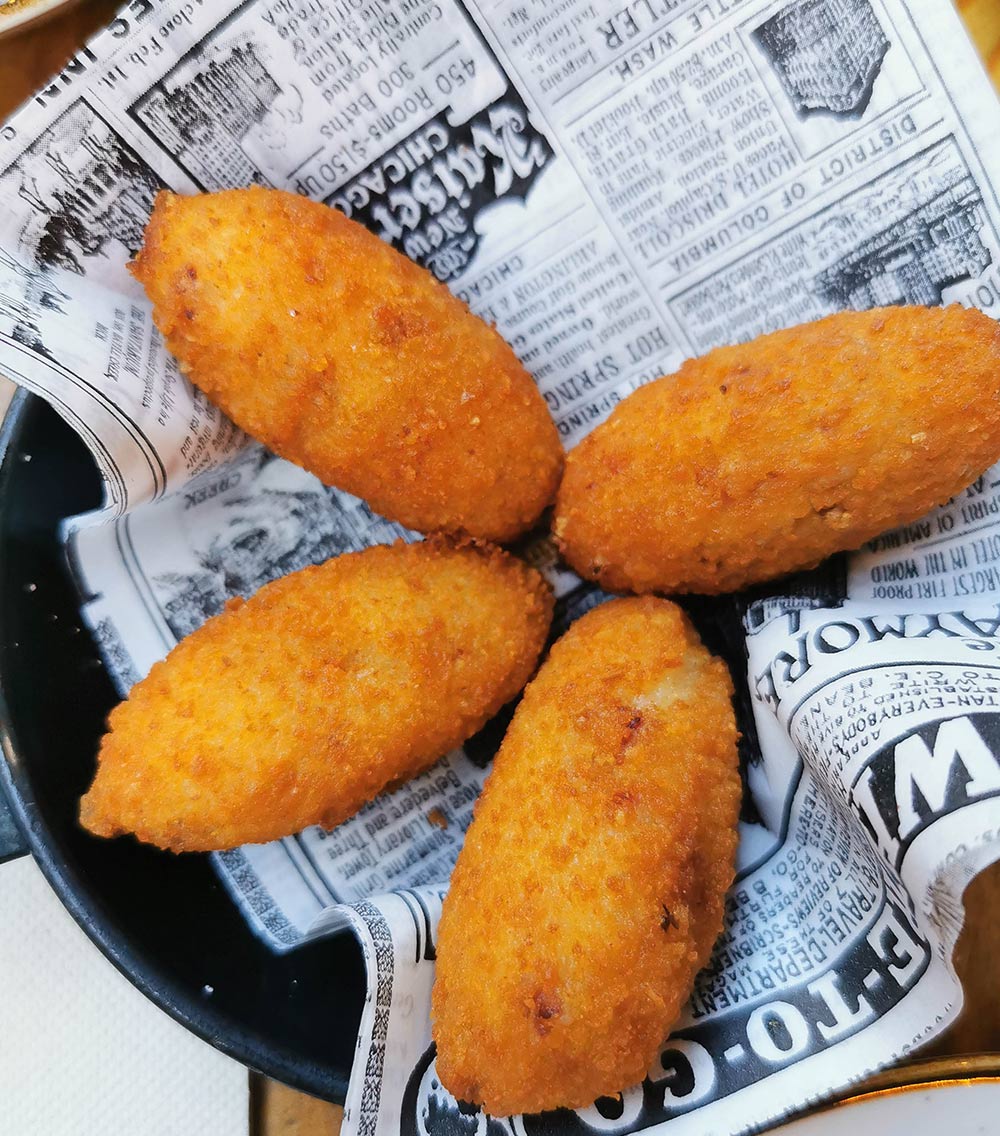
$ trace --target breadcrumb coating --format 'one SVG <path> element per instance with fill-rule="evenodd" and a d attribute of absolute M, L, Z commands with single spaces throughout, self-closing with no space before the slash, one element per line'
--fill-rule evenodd
<path fill-rule="evenodd" d="M 468 738 L 520 691 L 534 669 L 548 632 L 552 608 L 551 592 L 538 573 L 500 550 L 438 540 L 378 547 L 340 556 L 270 583 L 246 602 L 236 601 L 175 647 L 109 716 L 109 732 L 102 738 L 95 781 L 81 803 L 81 824 L 100 836 L 132 832 L 141 840 L 176 851 L 212 850 L 271 840 L 316 824 L 333 828 L 390 784 L 412 777 Z"/>
<path fill-rule="evenodd" d="M 640 1081 L 658 1053 L 722 927 L 724 894 L 733 877 L 740 794 L 731 680 L 724 664 L 707 653 L 681 610 L 667 600 L 645 597 L 611 601 L 584 616 L 559 640 L 521 701 L 496 759 L 454 872 L 439 928 L 432 1016 L 439 1078 L 452 1094 L 498 1115 L 582 1106 Z"/>
<path fill-rule="evenodd" d="M 810 568 L 835 552 L 854 549 L 887 529 L 913 521 L 955 495 L 1000 458 L 1000 326 L 982 313 L 957 306 L 935 309 L 904 307 L 841 313 L 687 361 L 677 373 L 635 391 L 571 453 L 557 502 L 554 529 L 562 554 L 579 573 L 611 591 L 717 594 L 732 591 L 793 571 Z"/>
<path fill-rule="evenodd" d="M 444 530 L 504 542 L 528 529 L 554 497 L 564 457 L 556 429 L 536 385 L 503 338 L 428 273 L 338 211 L 290 193 L 257 187 L 187 197 L 159 193 L 142 248 L 131 268 L 153 302 L 155 322 L 191 380 L 249 434 L 327 483 L 364 498 L 376 512 L 423 533 Z"/>

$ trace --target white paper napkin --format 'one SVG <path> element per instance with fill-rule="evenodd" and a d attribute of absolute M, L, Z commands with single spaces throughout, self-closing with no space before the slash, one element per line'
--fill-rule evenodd
<path fill-rule="evenodd" d="M 0 1132 L 25 1136 L 248 1136 L 248 1080 L 246 1070 L 185 1030 L 140 994 L 100 953 L 63 908 L 30 856 L 0 866 Z"/>

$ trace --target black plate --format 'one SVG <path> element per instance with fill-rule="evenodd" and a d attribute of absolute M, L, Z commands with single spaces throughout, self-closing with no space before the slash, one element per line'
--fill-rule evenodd
<path fill-rule="evenodd" d="M 116 697 L 87 632 L 81 629 L 76 595 L 66 571 L 56 535 L 59 519 L 98 505 L 101 487 L 96 468 L 77 436 L 40 399 L 17 395 L 0 436 L 0 736 L 7 761 L 0 761 L 0 780 L 36 859 L 69 911 L 112 962 L 158 1005 L 214 1046 L 268 1075 L 326 1099 L 343 1101 L 365 994 L 364 967 L 359 947 L 348 933 L 276 957 L 252 935 L 203 855 L 174 856 L 124 838 L 106 841 L 87 835 L 76 823 L 77 800 L 90 781 L 104 720 Z"/>

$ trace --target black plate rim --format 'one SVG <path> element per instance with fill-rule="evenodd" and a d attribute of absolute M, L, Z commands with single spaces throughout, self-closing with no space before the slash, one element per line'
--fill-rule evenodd
<path fill-rule="evenodd" d="M 156 1006 L 208 1044 L 247 1067 L 304 1092 L 344 1104 L 349 1080 L 317 1065 L 312 1072 L 282 1048 L 218 1012 L 208 1002 L 201 1002 L 185 987 L 167 978 L 152 961 L 125 941 L 96 898 L 92 895 L 66 859 L 56 852 L 53 835 L 38 814 L 29 777 L 23 767 L 16 729 L 3 691 L 4 675 L 0 668 L 0 789 L 35 861 L 71 917 L 116 969 Z M 19 387 L 0 424 L 0 494 L 4 490 L 11 461 L 28 413 L 39 397 Z"/>

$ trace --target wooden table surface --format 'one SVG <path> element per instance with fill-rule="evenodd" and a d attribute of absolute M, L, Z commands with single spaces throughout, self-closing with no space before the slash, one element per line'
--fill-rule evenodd
<path fill-rule="evenodd" d="M 1000 1051 L 1000 862 L 973 881 L 966 894 L 967 922 L 955 955 L 965 990 L 966 1010 L 956 1024 L 939 1041 L 921 1053 L 923 1057 Z M 0 120 L 4 119 L 67 59 L 89 35 L 108 22 L 119 4 L 116 0 L 84 0 L 63 14 L 0 39 Z M 340 1129 L 342 1110 L 251 1074 L 253 1136 L 334 1136 Z M 1000 0 L 956 0 L 956 4 L 996 83 L 1000 89 Z M 0 380 L 0 413 L 11 393 L 5 380 Z"/>

